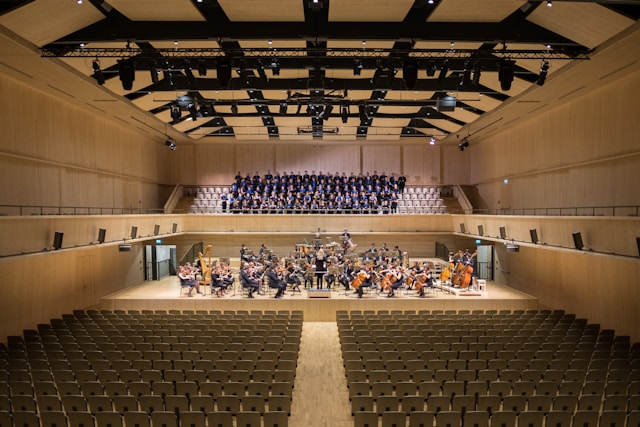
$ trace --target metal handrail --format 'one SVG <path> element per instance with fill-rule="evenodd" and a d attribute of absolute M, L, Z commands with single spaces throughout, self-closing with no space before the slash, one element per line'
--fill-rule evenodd
<path fill-rule="evenodd" d="M 482 209 L 474 209 L 472 214 L 483 215 L 503 215 L 526 216 L 640 216 L 640 206 L 636 205 L 629 205 L 627 206 L 605 206 L 583 207 L 563 207 L 553 208 L 549 207 L 541 208 L 522 208 Z"/>

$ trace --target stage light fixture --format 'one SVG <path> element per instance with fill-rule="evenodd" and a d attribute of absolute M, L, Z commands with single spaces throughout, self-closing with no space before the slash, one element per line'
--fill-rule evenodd
<path fill-rule="evenodd" d="M 217 78 L 221 88 L 228 88 L 231 78 L 231 67 L 228 62 L 220 59 L 216 65 Z"/>
<path fill-rule="evenodd" d="M 258 60 L 256 69 L 258 73 L 260 80 L 262 84 L 263 85 L 267 84 L 268 81 L 262 60 Z"/>
<path fill-rule="evenodd" d="M 280 105 L 279 111 L 280 115 L 286 115 L 288 107 L 288 103 L 286 102 L 281 102 Z"/>
<path fill-rule="evenodd" d="M 511 85 L 514 79 L 514 73 L 515 61 L 511 60 L 502 60 L 499 64 L 499 71 L 498 75 L 501 86 L 502 91 L 508 91 L 511 89 Z"/>
<path fill-rule="evenodd" d="M 270 66 L 273 76 L 281 74 L 280 73 L 280 64 L 278 59 L 274 57 L 271 61 Z"/>
<path fill-rule="evenodd" d="M 552 4 L 552 0 L 548 0 L 546 4 L 547 7 L 552 7 L 553 3 Z"/>
<path fill-rule="evenodd" d="M 465 137 L 465 139 L 463 139 L 462 143 L 459 144 L 458 147 L 460 151 L 464 151 L 465 149 L 469 147 L 469 144 L 468 139 L 467 141 Z"/>
<path fill-rule="evenodd" d="M 195 78 L 191 69 L 189 61 L 185 59 L 183 62 L 183 68 L 186 78 L 187 82 L 189 86 L 194 86 L 196 82 Z"/>
<path fill-rule="evenodd" d="M 342 123 L 346 124 L 348 122 L 349 112 L 349 107 L 345 105 L 341 107 L 341 117 Z"/>
<path fill-rule="evenodd" d="M 177 150 L 176 149 L 176 145 L 172 138 L 168 138 L 165 142 L 165 145 L 171 149 L 173 151 Z M 136 237 L 131 237 L 134 238 Z"/>
<path fill-rule="evenodd" d="M 189 104 L 187 107 L 188 110 L 190 114 L 192 121 L 196 121 L 198 116 L 197 108 L 195 104 Z"/>
<path fill-rule="evenodd" d="M 367 113 L 367 109 L 365 105 L 366 104 L 360 104 L 358 105 L 359 117 L 362 123 L 364 123 L 368 122 L 370 118 L 369 117 Z"/>
<path fill-rule="evenodd" d="M 97 58 L 92 62 L 92 66 L 94 73 L 94 77 L 97 81 L 99 85 L 103 85 L 105 83 L 105 79 L 101 69 L 99 60 Z"/>
<path fill-rule="evenodd" d="M 171 108 L 170 113 L 172 120 L 172 124 L 177 124 L 180 120 L 181 116 L 181 112 L 180 107 L 176 105 L 172 105 Z"/>
<path fill-rule="evenodd" d="M 150 70 L 150 75 L 151 79 L 154 84 L 157 84 L 159 80 L 158 74 L 158 70 L 156 65 L 155 62 L 152 61 L 150 64 L 149 68 Z"/>
<path fill-rule="evenodd" d="M 436 141 L 435 137 L 433 136 L 431 136 L 429 142 L 430 145 L 435 145 Z"/>
<path fill-rule="evenodd" d="M 478 86 L 480 83 L 481 73 L 482 69 L 482 65 L 480 62 L 476 62 L 474 65 L 472 83 L 474 86 Z"/>
<path fill-rule="evenodd" d="M 427 61 L 426 69 L 426 73 L 427 77 L 434 77 L 437 70 L 437 64 L 435 61 L 431 60 Z"/>
<path fill-rule="evenodd" d="M 200 60 L 198 63 L 198 68 L 197 66 L 199 76 L 206 76 L 207 72 L 207 68 L 205 60 Z"/>
<path fill-rule="evenodd" d="M 545 60 L 543 60 L 541 64 L 541 66 L 539 76 L 536 82 L 537 85 L 541 86 L 545 83 L 549 68 L 549 62 Z"/>
<path fill-rule="evenodd" d="M 131 90 L 133 82 L 135 79 L 135 62 L 131 59 L 122 59 L 118 61 L 119 76 L 124 90 Z"/>
<path fill-rule="evenodd" d="M 403 78 L 408 89 L 413 89 L 417 81 L 418 75 L 418 65 L 416 61 L 412 59 L 406 59 L 403 65 Z"/>
<path fill-rule="evenodd" d="M 443 83 L 446 77 L 447 73 L 449 69 L 449 64 L 447 60 L 445 60 L 442 65 L 440 69 L 440 72 L 438 78 L 438 83 L 441 84 Z"/>
<path fill-rule="evenodd" d="M 361 75 L 361 72 L 363 68 L 363 64 L 361 60 L 360 59 L 356 59 L 354 60 L 353 69 L 353 74 L 356 75 Z"/>
<path fill-rule="evenodd" d="M 238 106 L 236 101 L 234 101 L 231 106 L 231 113 L 234 115 L 238 115 Z"/>
<path fill-rule="evenodd" d="M 322 114 L 322 118 L 326 121 L 330 118 L 333 108 L 333 105 L 330 103 L 326 103 L 324 109 L 321 114 Z"/>

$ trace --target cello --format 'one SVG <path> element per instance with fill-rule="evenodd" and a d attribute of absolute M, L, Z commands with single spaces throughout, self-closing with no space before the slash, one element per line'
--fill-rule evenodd
<path fill-rule="evenodd" d="M 357 273 L 356 277 L 352 280 L 351 285 L 355 290 L 359 290 L 358 289 L 363 282 L 367 279 L 367 275 L 366 272 L 361 270 L 361 271 Z"/>
<path fill-rule="evenodd" d="M 451 278 L 452 272 L 454 268 L 454 267 L 453 263 L 448 263 L 443 271 L 441 272 L 440 279 L 441 282 L 445 282 Z"/>

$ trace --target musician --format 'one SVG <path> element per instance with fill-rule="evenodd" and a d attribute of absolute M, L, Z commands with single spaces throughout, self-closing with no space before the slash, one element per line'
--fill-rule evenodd
<path fill-rule="evenodd" d="M 178 278 L 179 276 L 181 286 L 189 286 L 188 297 L 193 297 L 192 292 L 195 287 L 197 294 L 203 294 L 200 290 L 199 284 L 195 277 L 196 271 L 188 261 L 184 266 L 180 266 L 178 272 Z"/>
<path fill-rule="evenodd" d="M 395 295 L 395 291 L 403 285 L 405 279 L 402 267 L 396 265 L 390 269 L 390 277 L 391 283 L 389 292 L 387 297 L 392 297 Z"/>
<path fill-rule="evenodd" d="M 249 252 L 247 248 L 246 244 L 242 243 L 240 250 L 240 256 L 241 262 L 248 262 L 250 261 L 249 256 Z"/>
<path fill-rule="evenodd" d="M 298 275 L 299 270 L 296 265 L 292 262 L 288 262 L 286 267 L 286 271 L 285 280 L 287 284 L 291 285 L 293 291 L 301 292 L 299 286 L 301 285 L 301 281 Z"/>
<path fill-rule="evenodd" d="M 354 269 L 352 264 L 350 260 L 347 259 L 344 264 L 344 270 L 342 274 L 341 274 L 339 278 L 339 282 L 345 287 L 345 291 L 348 291 L 350 283 L 353 281 L 354 277 Z"/>
<path fill-rule="evenodd" d="M 432 288 L 433 288 L 434 284 L 433 276 L 431 270 L 428 266 L 424 274 L 426 275 L 426 279 L 422 285 L 418 293 L 419 297 L 424 297 L 425 295 L 425 287 Z"/>
<path fill-rule="evenodd" d="M 373 271 L 373 264 L 368 264 L 365 268 L 363 277 L 364 279 L 356 291 L 358 298 L 362 298 L 363 295 L 364 287 L 373 287 L 373 281 L 375 274 Z"/>
<path fill-rule="evenodd" d="M 254 298 L 253 293 L 259 290 L 261 283 L 257 278 L 252 277 L 250 269 L 251 268 L 250 264 L 245 262 L 242 265 L 240 272 L 240 280 L 243 287 L 248 289 L 248 298 Z"/>
<path fill-rule="evenodd" d="M 281 298 L 286 288 L 286 284 L 282 278 L 282 273 L 279 266 L 276 264 L 269 269 L 267 275 L 268 285 L 270 288 L 277 289 L 276 293 L 275 298 Z"/>
<path fill-rule="evenodd" d="M 223 290 L 226 288 L 223 282 L 222 275 L 222 269 L 219 267 L 214 267 L 211 271 L 211 283 L 212 295 L 214 294 L 213 290 L 215 289 L 215 295 L 219 297 L 222 296 Z"/>

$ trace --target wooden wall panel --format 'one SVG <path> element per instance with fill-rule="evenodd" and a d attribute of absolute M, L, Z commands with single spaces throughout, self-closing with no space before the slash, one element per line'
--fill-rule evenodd
<path fill-rule="evenodd" d="M 243 175 L 250 174 L 252 177 L 257 171 L 259 175 L 263 175 L 269 170 L 273 171 L 275 163 L 275 148 L 273 144 L 257 145 L 259 144 L 247 144 L 239 143 L 235 148 L 235 153 L 236 169 L 242 172 Z"/>
<path fill-rule="evenodd" d="M 362 171 L 365 175 L 368 173 L 372 175 L 376 172 L 380 175 L 384 171 L 388 177 L 392 174 L 401 174 L 401 152 L 402 148 L 397 145 L 373 145 L 371 146 L 363 146 L 363 152 Z"/>
<path fill-rule="evenodd" d="M 637 143 L 637 136 L 640 132 L 640 122 L 636 118 L 640 105 L 640 100 L 627 94 L 640 91 L 640 76 L 636 74 L 613 85 L 609 85 L 533 118 L 506 125 L 503 130 L 481 141 L 473 141 L 471 146 L 465 153 L 473 154 L 470 183 L 477 185 L 478 190 L 493 209 L 506 208 L 505 204 L 498 205 L 498 200 L 504 201 L 496 191 L 497 183 L 505 178 L 509 179 L 510 208 L 630 205 L 638 205 L 638 198 L 633 183 L 640 181 L 640 170 L 637 166 L 640 155 L 640 147 Z"/>
<path fill-rule="evenodd" d="M 441 169 L 440 160 L 442 148 L 435 146 L 431 146 L 426 143 L 423 145 L 407 145 L 402 148 L 403 164 L 402 171 L 407 178 L 407 183 L 411 185 L 415 183 L 428 184 L 442 184 L 441 177 Z"/>
<path fill-rule="evenodd" d="M 32 205 L 116 207 L 155 208 L 161 207 L 164 201 L 157 198 L 159 189 L 152 189 L 142 197 L 142 187 L 171 183 L 167 169 L 169 151 L 157 137 L 145 137 L 123 125 L 119 126 L 101 116 L 97 112 L 76 107 L 9 79 L 5 76 L 0 76 L 0 87 L 4 96 L 11 98 L 14 102 L 0 104 L 0 124 L 5 134 L 0 149 L 1 162 L 6 166 L 0 173 L 3 178 L 0 185 L 0 203 Z M 135 191 L 122 191 L 123 182 L 134 183 Z"/>

